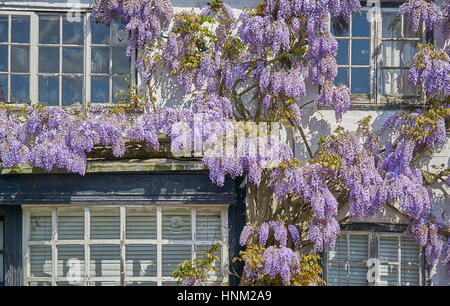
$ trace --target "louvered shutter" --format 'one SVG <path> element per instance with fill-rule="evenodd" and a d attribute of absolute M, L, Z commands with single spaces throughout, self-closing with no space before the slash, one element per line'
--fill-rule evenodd
<path fill-rule="evenodd" d="M 30 246 L 30 273 L 32 277 L 51 277 L 52 269 L 52 251 L 50 246 Z"/>
<path fill-rule="evenodd" d="M 57 248 L 57 254 L 58 258 L 57 265 L 57 277 L 68 277 L 70 281 L 66 282 L 58 282 L 58 286 L 67 285 L 84 285 L 85 267 L 85 252 L 84 245 L 58 245 Z"/>
<path fill-rule="evenodd" d="M 120 213 L 119 208 L 90 208 L 90 239 L 120 239 Z"/>
<path fill-rule="evenodd" d="M 157 276 L 157 245 L 144 245 L 140 244 L 138 245 L 126 245 L 126 276 L 138 277 L 149 276 Z"/>
<path fill-rule="evenodd" d="M 368 284 L 367 279 L 367 270 L 368 272 L 367 263 L 367 259 L 369 258 L 368 235 L 350 235 L 350 269 L 349 276 L 350 274 L 349 283 L 350 286 L 362 286 Z"/>
<path fill-rule="evenodd" d="M 32 210 L 30 217 L 30 241 L 46 241 L 51 240 L 52 229 L 51 210 L 46 208 L 45 210 Z"/>

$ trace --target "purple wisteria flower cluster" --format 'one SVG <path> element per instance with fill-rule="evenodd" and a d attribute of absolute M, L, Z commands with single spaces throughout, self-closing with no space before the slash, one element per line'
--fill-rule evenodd
<path fill-rule="evenodd" d="M 409 15 L 408 16 L 408 24 L 411 29 L 416 33 L 422 24 L 425 24 L 427 30 L 431 31 L 432 30 L 443 22 L 444 18 L 441 10 L 437 6 L 434 2 L 427 1 L 423 0 L 409 0 L 409 1 L 401 5 L 397 13 L 397 16 L 405 14 Z"/>
<path fill-rule="evenodd" d="M 300 241 L 300 236 L 297 228 L 293 225 L 286 226 L 280 221 L 269 221 L 260 225 L 257 231 L 254 225 L 247 224 L 241 234 L 239 243 L 243 246 L 250 244 L 252 239 L 255 235 L 259 237 L 259 245 L 264 248 L 260 264 L 252 265 L 246 262 L 244 268 L 244 273 L 249 280 L 258 280 L 266 275 L 273 279 L 280 275 L 284 285 L 291 285 L 291 276 L 298 273 L 300 269 L 300 261 L 297 253 L 292 248 L 287 247 L 288 239 L 288 232 L 290 233 L 292 241 L 294 245 L 299 245 Z M 265 248 L 268 240 L 271 232 L 274 240 L 278 245 L 271 245 Z"/>

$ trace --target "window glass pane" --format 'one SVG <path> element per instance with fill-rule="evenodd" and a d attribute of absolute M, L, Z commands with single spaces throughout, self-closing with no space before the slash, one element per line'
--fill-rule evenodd
<path fill-rule="evenodd" d="M 420 284 L 420 266 L 414 266 L 402 265 L 401 270 L 401 285 L 404 286 L 419 286 Z"/>
<path fill-rule="evenodd" d="M 339 68 L 338 71 L 338 73 L 335 79 L 334 83 L 337 84 L 343 84 L 347 86 L 349 85 L 349 78 L 348 69 Z"/>
<path fill-rule="evenodd" d="M 11 46 L 11 72 L 18 72 L 25 73 L 29 72 L 29 47 L 27 46 L 13 46 L 15 45 Z"/>
<path fill-rule="evenodd" d="M 120 239 L 120 215 L 119 208 L 91 208 L 90 211 L 91 218 L 91 222 L 90 226 L 91 234 L 90 232 L 91 239 Z"/>
<path fill-rule="evenodd" d="M 218 278 L 218 280 L 216 284 L 220 284 L 223 277 L 222 264 L 222 255 L 221 248 L 218 248 L 218 249 L 213 255 L 218 257 L 220 259 L 213 262 L 212 266 L 215 267 L 215 271 L 210 271 L 207 273 L 211 276 L 214 276 Z M 199 258 L 203 258 L 206 253 L 207 252 L 211 249 L 212 245 L 197 245 L 196 248 L 196 257 Z"/>
<path fill-rule="evenodd" d="M 59 44 L 60 40 L 60 31 L 59 16 L 52 16 L 41 15 L 39 18 L 39 43 L 46 44 Z"/>
<path fill-rule="evenodd" d="M 347 65 L 349 64 L 348 55 L 349 50 L 348 45 L 349 47 L 349 41 L 347 40 L 337 40 L 338 44 L 338 46 L 337 61 L 338 65 Z"/>
<path fill-rule="evenodd" d="M 119 22 L 115 21 L 111 23 L 112 39 L 112 44 L 119 45 L 127 45 L 128 43 L 128 32 L 125 28 L 125 25 Z"/>
<path fill-rule="evenodd" d="M 367 12 L 363 11 L 360 13 L 356 13 L 352 15 L 352 37 L 369 37 L 370 35 L 370 27 Z"/>
<path fill-rule="evenodd" d="M 330 286 L 346 286 L 347 284 L 347 273 L 346 264 L 344 263 L 337 263 L 333 262 L 328 265 L 328 268 L 327 272 L 328 280 L 327 285 Z"/>
<path fill-rule="evenodd" d="M 394 12 L 383 12 L 382 15 L 382 37 L 385 38 L 400 38 L 401 36 L 401 17 L 396 17 L 396 13 Z"/>
<path fill-rule="evenodd" d="M 411 87 L 408 83 L 408 70 L 392 69 L 382 69 L 382 95 L 399 96 L 416 96 L 420 95 L 420 87 Z"/>
<path fill-rule="evenodd" d="M 350 273 L 349 285 L 352 286 L 364 286 L 368 285 L 367 276 L 368 269 L 365 264 L 359 264 L 351 263 L 350 266 Z M 351 240 L 352 241 L 353 237 Z"/>
<path fill-rule="evenodd" d="M 29 43 L 30 41 L 30 20 L 29 16 L 12 16 L 11 19 L 11 42 L 16 43 Z"/>
<path fill-rule="evenodd" d="M 0 15 L 0 42 L 8 42 L 8 16 L 6 15 Z"/>
<path fill-rule="evenodd" d="M 214 209 L 197 209 L 196 222 L 196 240 L 203 241 L 216 241 L 222 239 L 221 234 L 222 227 L 221 222 L 221 214 L 220 210 Z"/>
<path fill-rule="evenodd" d="M 339 37 L 348 37 L 348 33 L 349 29 L 348 21 L 345 20 L 345 18 L 338 18 L 332 17 L 331 20 L 331 32 L 334 36 Z"/>
<path fill-rule="evenodd" d="M 112 73 L 117 74 L 125 74 L 130 72 L 130 63 L 129 59 L 126 55 L 126 48 L 124 47 L 115 47 L 113 48 L 112 49 Z"/>
<path fill-rule="evenodd" d="M 90 248 L 90 276 L 97 276 L 95 277 L 103 276 L 110 277 L 115 276 L 120 277 L 120 245 L 92 245 Z"/>
<path fill-rule="evenodd" d="M 380 277 L 379 285 L 382 286 L 397 286 L 398 284 L 398 266 L 396 265 L 381 264 L 380 267 L 380 273 L 379 277 Z"/>
<path fill-rule="evenodd" d="M 83 77 L 69 76 L 62 76 L 62 106 L 69 106 L 77 103 L 81 104 L 82 102 Z"/>
<path fill-rule="evenodd" d="M 156 239 L 156 209 L 152 208 L 126 208 L 126 239 Z"/>
<path fill-rule="evenodd" d="M 391 263 L 398 262 L 399 258 L 398 257 L 398 250 L 399 246 L 398 237 L 380 237 L 379 241 L 378 252 L 378 256 L 380 261 L 383 262 L 389 262 Z"/>
<path fill-rule="evenodd" d="M 39 76 L 39 102 L 43 104 L 43 105 L 52 106 L 58 106 L 59 104 L 59 78 L 55 77 Z"/>
<path fill-rule="evenodd" d="M 105 103 L 109 102 L 109 77 L 102 77 L 92 76 L 91 79 L 91 102 L 96 102 Z"/>
<path fill-rule="evenodd" d="M 51 212 L 50 208 L 45 210 L 31 210 L 30 219 L 30 240 L 35 241 L 46 241 L 51 240 L 52 228 Z"/>
<path fill-rule="evenodd" d="M 173 276 L 173 271 L 179 268 L 179 264 L 186 260 L 190 261 L 192 260 L 191 251 L 191 245 L 162 245 L 162 276 Z"/>
<path fill-rule="evenodd" d="M 11 98 L 12 102 L 19 103 L 25 103 L 29 102 L 29 76 L 25 75 L 11 75 Z"/>
<path fill-rule="evenodd" d="M 163 208 L 162 227 L 162 239 L 181 240 L 191 240 L 191 210 L 186 208 Z"/>
<path fill-rule="evenodd" d="M 31 269 L 30 273 L 32 277 L 51 277 L 52 269 L 52 252 L 50 246 L 30 246 L 30 261 Z"/>
<path fill-rule="evenodd" d="M 58 277 L 66 277 L 70 278 L 68 285 L 80 285 L 84 284 L 85 267 L 84 266 L 84 245 L 61 245 L 57 247 L 58 258 L 57 265 L 57 273 Z"/>
<path fill-rule="evenodd" d="M 129 276 L 139 277 L 146 276 L 156 276 L 157 272 L 157 258 L 156 245 L 126 245 L 126 275 Z"/>
<path fill-rule="evenodd" d="M 63 20 L 63 44 L 83 45 L 84 34 L 83 25 L 83 16 L 80 16 L 80 23 L 75 20 L 70 20 L 70 21 L 65 18 Z"/>
<path fill-rule="evenodd" d="M 413 241 L 402 236 L 401 241 L 401 260 L 403 264 L 420 264 L 420 245 Z"/>
<path fill-rule="evenodd" d="M 78 48 L 64 47 L 62 53 L 63 57 L 62 70 L 63 73 L 83 73 L 83 69 L 84 65 L 83 60 L 83 48 Z"/>
<path fill-rule="evenodd" d="M 102 23 L 91 22 L 91 43 L 94 44 L 109 44 L 110 42 L 110 36 L 109 27 Z"/>
<path fill-rule="evenodd" d="M 347 245 L 347 239 L 346 235 L 341 235 L 337 237 L 335 245 L 335 249 L 329 251 L 329 260 L 334 261 L 346 261 L 348 256 Z"/>
<path fill-rule="evenodd" d="M 8 70 L 8 46 L 6 45 L 1 45 L 0 48 L 0 71 L 5 72 L 9 71 Z"/>
<path fill-rule="evenodd" d="M 369 65 L 370 55 L 370 41 L 368 40 L 352 40 L 352 65 Z"/>
<path fill-rule="evenodd" d="M 0 75 L 0 102 L 4 102 L 8 100 L 9 99 L 8 90 L 8 79 L 7 75 Z"/>
<path fill-rule="evenodd" d="M 126 77 L 113 77 L 112 80 L 113 100 L 114 102 L 118 102 L 119 101 L 119 97 L 118 99 L 117 94 L 121 93 L 121 91 L 123 92 L 127 92 L 128 90 L 128 84 L 125 78 Z"/>
<path fill-rule="evenodd" d="M 361 261 L 361 262 L 368 259 L 368 236 L 366 235 L 351 235 L 350 238 L 350 261 L 354 262 L 355 261 Z"/>
<path fill-rule="evenodd" d="M 39 72 L 42 73 L 59 73 L 59 48 L 57 47 L 39 47 Z"/>
<path fill-rule="evenodd" d="M 369 92 L 369 69 L 367 68 L 353 68 L 351 71 L 352 75 L 351 76 L 352 80 L 351 85 L 351 92 L 355 94 L 368 94 Z"/>
<path fill-rule="evenodd" d="M 411 28 L 409 27 L 408 22 L 408 18 L 404 18 L 403 25 L 403 30 L 404 38 L 419 38 L 421 41 L 423 38 L 423 27 L 424 26 L 420 25 L 417 32 L 413 32 Z"/>
<path fill-rule="evenodd" d="M 394 42 L 396 41 L 384 41 L 382 44 L 383 55 L 382 59 L 383 63 L 383 66 L 388 67 L 411 67 L 413 58 L 417 51 L 417 42 L 400 41 Z"/>
<path fill-rule="evenodd" d="M 29 286 L 52 286 L 52 283 L 50 282 L 29 282 Z"/>
<path fill-rule="evenodd" d="M 84 240 L 84 212 L 83 208 L 58 208 L 57 215 L 58 213 L 58 240 Z"/>
<path fill-rule="evenodd" d="M 103 73 L 108 74 L 109 72 L 109 48 L 107 47 L 93 47 L 91 50 L 91 72 L 94 73 Z"/>

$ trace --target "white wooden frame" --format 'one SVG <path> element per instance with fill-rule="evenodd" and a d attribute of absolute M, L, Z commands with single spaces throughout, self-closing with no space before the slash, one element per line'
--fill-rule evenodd
<path fill-rule="evenodd" d="M 221 243 L 221 263 L 223 276 L 222 283 L 228 282 L 228 276 L 226 272 L 228 268 L 228 205 L 168 205 L 120 205 L 53 205 L 49 206 L 41 205 L 23 205 L 23 264 L 24 284 L 28 285 L 33 282 L 48 282 L 55 286 L 60 282 L 67 282 L 69 277 L 57 277 L 57 246 L 64 245 L 84 245 L 84 273 L 83 278 L 84 285 L 90 285 L 95 281 L 114 282 L 125 284 L 131 282 L 155 282 L 159 287 L 165 282 L 175 282 L 175 277 L 162 276 L 162 249 L 164 245 L 191 245 L 191 259 L 197 256 L 202 257 L 202 254 L 195 254 L 196 246 L 201 245 L 209 246 L 216 243 Z M 157 276 L 134 277 L 125 275 L 125 269 L 121 269 L 122 276 L 116 277 L 90 277 L 90 246 L 99 244 L 120 245 L 120 262 L 125 268 L 126 258 L 126 245 L 156 245 L 157 251 Z M 126 208 L 147 208 L 155 207 L 156 211 L 157 235 L 156 239 L 126 239 Z M 120 239 L 90 239 L 90 208 L 120 208 Z M 192 231 L 190 240 L 176 240 L 162 239 L 162 220 L 164 208 L 189 208 L 191 212 L 191 225 Z M 57 220 L 58 216 L 57 210 L 63 208 L 83 207 L 84 215 L 84 240 L 58 240 Z M 215 208 L 220 212 L 221 220 L 221 238 L 213 241 L 199 241 L 195 239 L 196 231 L 196 216 L 199 208 Z M 52 277 L 31 277 L 31 269 L 30 246 L 50 246 L 52 250 Z M 32 211 L 37 212 L 50 209 L 52 213 L 52 235 L 51 240 L 41 241 L 30 241 L 30 217 Z M 210 277 L 209 281 L 219 281 L 218 277 Z"/>
<path fill-rule="evenodd" d="M 344 264 L 346 268 L 347 278 L 347 286 L 349 286 L 350 276 L 351 267 L 352 263 L 350 260 L 350 242 L 351 236 L 367 236 L 368 240 L 368 249 L 367 259 L 371 258 L 372 249 L 371 242 L 375 238 L 376 244 L 376 251 L 379 246 L 379 242 L 381 237 L 394 237 L 398 239 L 398 262 L 381 262 L 380 260 L 380 265 L 384 264 L 393 265 L 397 266 L 398 279 L 397 280 L 397 286 L 401 286 L 401 267 L 406 264 L 401 262 L 401 239 L 406 237 L 401 233 L 382 232 L 366 231 L 344 231 L 340 235 L 346 235 L 347 251 L 347 257 L 345 261 L 343 261 L 326 259 L 327 265 L 326 269 L 328 269 L 331 263 Z M 420 248 L 419 257 L 420 264 L 408 263 L 408 265 L 413 265 L 419 267 L 419 286 L 422 286 L 423 255 L 424 256 L 422 248 Z M 352 262 L 355 263 L 360 263 L 367 264 L 367 260 L 360 262 Z M 329 250 L 327 250 L 326 255 L 328 258 L 329 254 Z M 372 285 L 378 286 L 380 284 L 376 282 L 376 283 Z M 376 258 L 380 258 L 378 254 L 376 254 Z"/>
<path fill-rule="evenodd" d="M 82 99 L 81 104 L 85 105 L 90 102 L 91 92 L 91 36 L 90 27 L 92 18 L 89 9 L 84 7 L 76 10 L 83 16 L 84 42 L 83 46 L 76 46 L 83 48 L 83 73 L 62 73 L 62 34 L 60 33 L 60 43 L 58 44 L 47 45 L 39 43 L 39 14 L 60 14 L 60 32 L 62 32 L 62 20 L 69 9 L 53 5 L 36 7 L 23 5 L 18 5 L 14 6 L 10 5 L 4 7 L 0 7 L 0 15 L 4 15 L 8 16 L 8 43 L 0 43 L 0 45 L 11 45 L 11 16 L 30 16 L 30 40 L 29 44 L 14 43 L 14 45 L 29 45 L 29 73 L 12 73 L 16 75 L 29 75 L 29 99 L 31 104 L 37 104 L 39 101 L 39 86 L 38 75 L 53 76 L 58 76 L 59 86 L 59 105 L 62 105 L 62 75 L 72 75 L 83 76 L 83 80 Z M 59 73 L 38 73 L 39 51 L 39 46 L 46 46 L 59 47 L 60 63 Z M 130 68 L 129 77 L 131 84 L 136 84 L 135 58 L 133 55 L 130 61 Z M 10 85 L 11 71 L 11 58 L 10 53 L 11 47 L 8 47 L 8 72 L 1 73 L 2 75 L 7 74 L 8 78 L 8 101 L 11 94 Z M 110 101 L 101 105 L 114 105 L 112 94 L 112 76 L 122 76 L 122 74 L 114 75 L 110 73 L 110 87 L 109 91 Z M 21 107 L 24 103 L 9 103 L 15 107 Z M 109 66 L 112 67 L 112 56 L 109 57 Z M 69 47 L 72 45 L 63 45 Z"/>

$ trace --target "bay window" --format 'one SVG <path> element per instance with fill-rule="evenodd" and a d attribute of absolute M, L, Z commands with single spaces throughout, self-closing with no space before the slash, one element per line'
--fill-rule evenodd
<path fill-rule="evenodd" d="M 110 26 L 95 22 L 90 13 L 82 11 L 77 18 L 70 18 L 66 12 L 55 10 L 48 12 L 29 12 L 0 10 L 0 100 L 13 104 L 32 103 L 40 103 L 51 106 L 62 106 L 81 105 L 89 103 L 113 103 L 118 101 L 116 95 L 128 87 L 128 82 L 134 83 L 133 59 L 128 58 L 125 53 L 129 37 L 124 25 L 118 22 L 112 22 Z"/>
<path fill-rule="evenodd" d="M 215 263 L 216 270 L 210 273 L 210 283 L 220 284 L 227 281 L 224 268 L 227 264 L 228 253 L 227 242 L 227 206 L 206 207 L 202 206 L 187 207 L 166 205 L 146 206 L 93 206 L 24 207 L 24 269 L 25 285 L 176 285 L 172 272 L 185 260 L 191 261 L 195 257 L 202 257 L 214 243 L 220 243 L 221 247 L 215 255 L 219 257 L 219 261 Z"/>
<path fill-rule="evenodd" d="M 327 270 L 327 284 L 331 286 L 365 286 L 369 285 L 390 286 L 418 286 L 422 284 L 422 250 L 418 244 L 399 233 L 368 232 L 351 231 L 341 233 L 337 239 L 335 249 L 328 251 L 326 268 Z M 369 269 L 371 269 L 369 259 L 377 259 L 379 263 L 379 281 L 374 283 L 369 283 L 368 276 Z"/>

